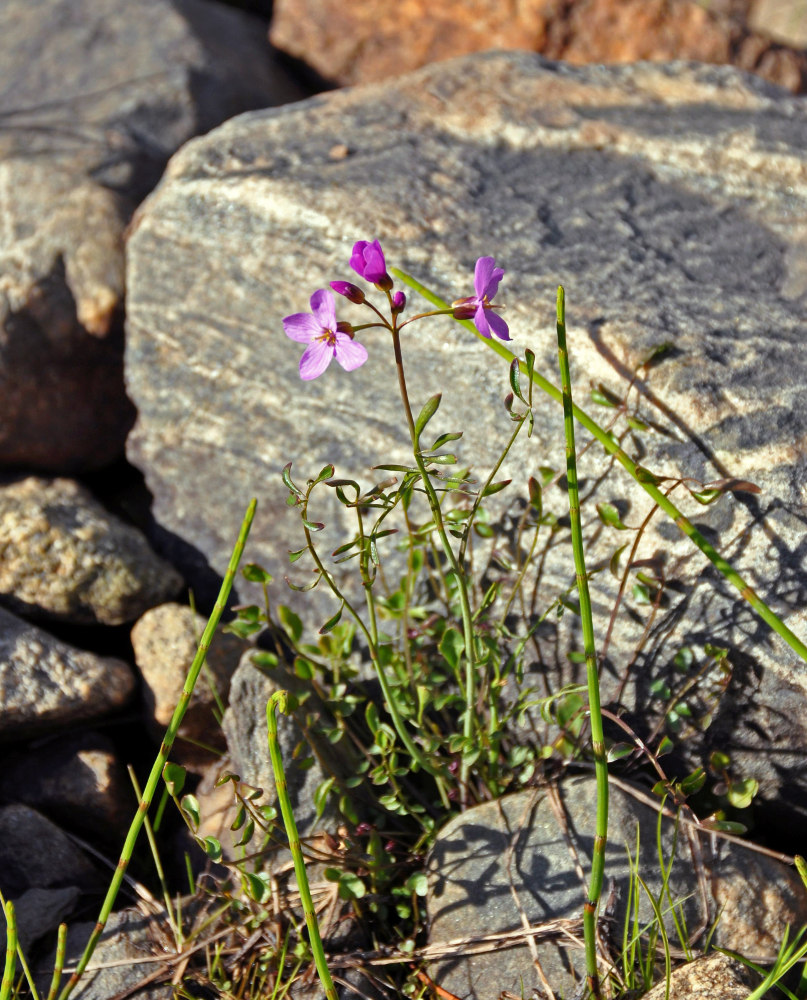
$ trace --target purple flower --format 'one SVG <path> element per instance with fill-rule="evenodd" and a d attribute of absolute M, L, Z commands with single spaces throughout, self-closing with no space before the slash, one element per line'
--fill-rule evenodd
<path fill-rule="evenodd" d="M 502 340 L 510 340 L 509 329 L 505 321 L 496 313 L 491 301 L 497 292 L 499 284 L 504 275 L 503 269 L 495 267 L 495 259 L 491 257 L 481 257 L 476 261 L 474 280 L 476 295 L 458 300 L 454 303 L 457 318 L 472 318 L 477 329 L 481 335 L 489 338 L 492 332 Z"/>
<path fill-rule="evenodd" d="M 331 292 L 323 289 L 315 292 L 311 297 L 310 303 L 313 315 L 308 313 L 296 313 L 283 319 L 284 333 L 294 341 L 308 344 L 300 360 L 300 377 L 304 380 L 314 379 L 324 372 L 334 357 L 346 371 L 351 371 L 361 366 L 367 359 L 367 351 L 362 345 L 354 341 L 349 324 L 337 323 L 335 313 L 335 301 Z"/>
<path fill-rule="evenodd" d="M 359 241 L 354 244 L 350 261 L 350 266 L 364 279 L 374 284 L 386 284 L 390 289 L 393 284 L 386 270 L 385 258 L 378 239 L 371 242 L 365 241 Z"/>

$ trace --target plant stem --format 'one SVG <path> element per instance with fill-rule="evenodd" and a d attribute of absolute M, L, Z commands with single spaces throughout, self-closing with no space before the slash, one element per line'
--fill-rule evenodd
<path fill-rule="evenodd" d="M 573 412 L 578 422 L 597 439 L 604 449 L 617 460 L 631 476 L 701 551 L 724 577 L 752 607 L 763 621 L 787 643 L 803 660 L 807 663 L 807 645 L 790 630 L 731 565 L 701 534 L 689 520 L 656 485 L 654 476 L 632 460 L 598 423 L 578 407 L 574 405 Z M 391 272 L 433 304 L 447 308 L 447 303 L 415 279 L 396 268 L 390 268 Z M 482 340 L 485 345 L 510 363 L 517 357 L 497 340 L 482 337 L 471 322 L 462 320 L 464 326 Z M 537 372 L 532 371 L 532 382 L 557 402 L 562 402 L 562 392 Z M 525 364 L 520 361 L 520 370 L 525 375 L 529 375 Z"/>
<path fill-rule="evenodd" d="M 445 555 L 454 574 L 460 600 L 466 668 L 464 698 L 465 702 L 465 711 L 463 723 L 463 735 L 468 749 L 473 737 L 476 691 L 476 662 L 471 609 L 465 575 L 449 541 L 443 520 L 440 502 L 421 453 L 420 444 L 408 396 L 402 357 L 399 329 L 393 326 L 392 333 L 395 360 L 400 391 L 414 456 L 428 499 L 437 532 Z M 465 749 L 461 756 L 459 781 L 462 804 L 467 804 L 469 763 Z"/>
<path fill-rule="evenodd" d="M 127 834 L 115 872 L 102 905 L 98 920 L 75 970 L 59 995 L 59 1000 L 66 1000 L 84 972 L 105 927 L 133 852 L 134 846 L 157 788 L 159 780 L 185 713 L 215 631 L 225 607 L 255 512 L 257 502 L 254 498 L 249 504 L 216 601 L 188 673 L 183 690 L 148 778 L 138 809 Z"/>
<path fill-rule="evenodd" d="M 14 905 L 12 901 L 8 900 L 3 907 L 6 925 L 6 947 L 4 968 L 2 980 L 0 984 L 0 1000 L 9 1000 L 13 986 L 14 975 L 16 967 L 17 939 L 17 925 Z"/>
<path fill-rule="evenodd" d="M 588 986 L 592 995 L 599 1000 L 601 993 L 597 959 L 597 942 L 596 938 L 597 912 L 602 889 L 608 825 L 608 776 L 591 606 L 586 569 L 580 514 L 575 445 L 574 418 L 569 365 L 566 340 L 564 289 L 559 285 L 557 296 L 557 334 L 563 401 L 567 478 L 572 543 L 580 608 L 586 666 L 591 734 L 596 778 L 596 819 L 588 898 L 584 906 L 583 925 Z"/>
<path fill-rule="evenodd" d="M 328 968 L 311 895 L 297 828 L 287 788 L 281 752 L 279 747 L 276 708 L 285 714 L 288 695 L 287 691 L 277 691 L 270 697 L 266 709 L 268 743 L 277 794 L 292 856 L 305 921 L 308 929 L 310 945 L 319 977 L 328 1000 L 337 1000 L 337 992 Z"/>

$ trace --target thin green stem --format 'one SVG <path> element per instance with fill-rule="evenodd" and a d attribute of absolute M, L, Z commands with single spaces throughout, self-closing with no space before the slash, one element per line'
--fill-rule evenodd
<path fill-rule="evenodd" d="M 305 921 L 308 929 L 310 945 L 319 977 L 328 1000 L 337 1000 L 337 992 L 328 968 L 311 895 L 298 832 L 288 792 L 278 738 L 276 710 L 286 713 L 288 692 L 279 690 L 270 697 L 266 709 L 268 744 L 278 798 L 292 856 Z"/>
<path fill-rule="evenodd" d="M 322 562 L 313 543 L 310 531 L 304 524 L 304 533 L 308 549 L 316 566 L 327 585 L 351 615 L 363 634 L 368 645 L 368 651 L 395 729 L 412 758 L 428 773 L 440 781 L 444 777 L 440 770 L 430 763 L 408 734 L 378 654 L 374 638 L 356 609 L 340 590 Z M 307 499 L 303 512 L 303 522 L 307 519 Z"/>
<path fill-rule="evenodd" d="M 51 982 L 47 996 L 47 1000 L 55 1000 L 58 990 L 66 958 L 67 934 L 67 923 L 61 923 L 58 928 L 54 967 Z"/>
<path fill-rule="evenodd" d="M 17 927 L 15 909 L 12 901 L 8 900 L 4 906 L 4 913 L 6 925 L 6 947 L 3 977 L 0 986 L 0 1000 L 10 1000 L 16 966 L 17 944 Z"/>
<path fill-rule="evenodd" d="M 162 773 L 183 718 L 217 626 L 224 610 L 243 551 L 255 512 L 257 502 L 254 498 L 250 503 L 242 523 L 218 596 L 188 673 L 183 690 L 150 773 L 137 811 L 126 837 L 116 869 L 102 905 L 98 920 L 91 934 L 87 945 L 75 970 L 59 995 L 59 1000 L 66 1000 L 84 972 L 105 927 L 124 877 L 138 836 L 155 793 Z"/>
<path fill-rule="evenodd" d="M 557 332 L 559 365 L 561 377 L 566 447 L 567 486 L 569 501 L 572 543 L 582 626 L 587 678 L 590 722 L 597 791 L 595 832 L 588 897 L 584 906 L 583 925 L 588 986 L 592 995 L 599 1000 L 601 994 L 597 956 L 596 922 L 603 881 L 608 824 L 608 776 L 591 605 L 586 568 L 580 513 L 575 444 L 574 417 L 568 356 L 566 342 L 564 289 L 559 286 L 557 297 Z"/>
<path fill-rule="evenodd" d="M 673 521 L 682 533 L 694 543 L 724 577 L 752 607 L 763 621 L 787 643 L 803 660 L 807 663 L 807 645 L 790 630 L 731 565 L 701 534 L 689 520 L 657 486 L 655 477 L 632 460 L 601 426 L 575 405 L 573 411 L 576 420 L 595 437 L 605 450 L 616 459 L 631 476 Z M 448 307 L 447 303 L 409 275 L 396 268 L 390 268 L 393 274 L 438 307 Z M 497 340 L 483 338 L 470 321 L 458 321 L 483 341 L 485 345 L 511 364 L 516 356 Z M 562 402 L 562 392 L 537 372 L 532 371 L 532 382 L 556 402 Z M 525 375 L 529 374 L 524 363 L 520 361 L 520 370 Z"/>
<path fill-rule="evenodd" d="M 415 462 L 418 468 L 444 554 L 454 574 L 460 600 L 466 668 L 464 691 L 465 709 L 463 724 L 463 735 L 469 747 L 473 737 L 475 715 L 476 681 L 476 662 L 471 610 L 465 574 L 452 548 L 444 524 L 440 502 L 421 453 L 419 438 L 409 400 L 403 364 L 399 330 L 393 327 L 392 334 L 395 360 L 400 392 L 410 436 Z M 467 797 L 469 764 L 464 752 L 461 760 L 459 780 L 463 805 Z"/>

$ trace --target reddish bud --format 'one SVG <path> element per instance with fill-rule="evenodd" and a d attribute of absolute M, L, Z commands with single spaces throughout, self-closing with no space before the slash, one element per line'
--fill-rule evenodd
<path fill-rule="evenodd" d="M 354 331 L 352 324 L 346 321 L 338 321 L 336 326 L 337 332 L 343 333 L 349 335 L 347 336 L 353 337 Z"/>
<path fill-rule="evenodd" d="M 332 281 L 329 286 L 336 292 L 356 304 L 362 304 L 365 300 L 365 294 L 360 288 L 351 282 L 343 281 Z"/>
<path fill-rule="evenodd" d="M 392 300 L 392 312 L 397 315 L 404 311 L 406 304 L 406 296 L 401 290 L 394 293 Z"/>

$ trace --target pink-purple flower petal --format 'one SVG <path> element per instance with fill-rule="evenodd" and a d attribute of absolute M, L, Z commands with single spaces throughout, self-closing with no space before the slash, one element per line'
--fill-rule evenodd
<path fill-rule="evenodd" d="M 324 340 L 314 340 L 308 345 L 301 358 L 299 368 L 301 380 L 311 380 L 323 374 L 329 365 L 334 355 L 334 348 Z"/>
<path fill-rule="evenodd" d="M 337 361 L 345 371 L 353 371 L 365 363 L 368 356 L 366 348 L 347 335 L 337 334 L 336 343 L 333 350 Z"/>
<path fill-rule="evenodd" d="M 507 341 L 511 339 L 509 333 L 509 327 L 502 317 L 492 309 L 487 311 L 486 318 L 490 328 L 495 335 L 502 340 Z"/>
<path fill-rule="evenodd" d="M 337 322 L 335 312 L 335 301 L 332 292 L 326 289 L 322 289 L 314 292 L 311 297 L 310 302 L 312 311 L 322 329 L 326 329 L 335 330 Z"/>
<path fill-rule="evenodd" d="M 283 325 L 285 334 L 294 341 L 302 343 L 308 343 L 321 334 L 322 328 L 316 318 L 309 313 L 298 313 L 283 318 Z"/>
<path fill-rule="evenodd" d="M 354 245 L 349 265 L 363 278 L 372 283 L 378 283 L 387 277 L 385 258 L 378 239 L 371 242 L 365 241 L 357 241 Z"/>

